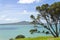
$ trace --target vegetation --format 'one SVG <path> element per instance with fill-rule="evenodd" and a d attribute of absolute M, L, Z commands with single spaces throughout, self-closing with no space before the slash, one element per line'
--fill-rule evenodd
<path fill-rule="evenodd" d="M 15 39 L 21 38 L 25 38 L 25 36 L 23 35 L 18 35 L 18 37 L 17 35 Z"/>
<path fill-rule="evenodd" d="M 30 32 L 32 34 L 35 32 L 37 32 L 37 29 L 31 29 Z"/>
<path fill-rule="evenodd" d="M 59 36 L 58 38 L 50 37 L 38 37 L 36 38 L 30 38 L 18 39 L 14 39 L 17 40 L 60 40 Z"/>
<path fill-rule="evenodd" d="M 8 40 L 15 40 L 12 38 L 10 39 Z"/>
<path fill-rule="evenodd" d="M 60 2 L 56 2 L 50 5 L 48 4 L 44 4 L 41 6 L 37 6 L 36 9 L 39 13 L 35 19 L 35 16 L 33 15 L 29 16 L 32 18 L 33 22 L 34 25 L 38 24 L 43 26 L 45 28 L 55 37 L 59 37 L 59 28 L 58 27 L 60 26 L 58 26 L 60 22 Z M 42 18 L 46 23 L 46 24 L 41 21 Z M 53 27 L 53 25 L 54 25 L 54 26 Z"/>
<path fill-rule="evenodd" d="M 35 16 L 33 15 L 29 16 L 31 17 L 33 21 L 31 23 L 35 24 L 34 25 L 34 27 L 38 27 L 37 24 L 41 25 L 43 25 L 41 26 L 45 28 L 49 31 L 45 32 L 45 29 L 42 33 L 50 34 L 48 33 L 51 33 L 53 37 L 43 37 L 31 38 L 25 38 L 25 36 L 23 35 L 18 35 L 14 40 L 60 40 L 59 35 L 60 30 L 58 25 L 60 24 L 60 2 L 56 2 L 50 5 L 46 4 L 44 4 L 41 6 L 37 6 L 36 9 L 39 13 L 35 19 Z M 37 30 L 37 28 L 33 29 L 30 30 L 31 34 L 34 32 L 40 33 L 41 32 Z M 40 20 L 42 19 L 47 23 L 44 23 Z M 13 40 L 14 39 L 11 39 L 9 40 Z M 55 37 L 57 38 L 54 38 Z M 24 38 L 25 39 L 23 39 L 23 38 Z"/>
<path fill-rule="evenodd" d="M 46 34 L 50 34 L 49 31 L 46 31 Z"/>

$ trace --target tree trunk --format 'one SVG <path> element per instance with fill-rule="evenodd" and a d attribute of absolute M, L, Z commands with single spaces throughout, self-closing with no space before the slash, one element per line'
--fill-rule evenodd
<path fill-rule="evenodd" d="M 58 28 L 57 23 L 55 24 L 56 28 L 56 37 L 59 37 Z"/>

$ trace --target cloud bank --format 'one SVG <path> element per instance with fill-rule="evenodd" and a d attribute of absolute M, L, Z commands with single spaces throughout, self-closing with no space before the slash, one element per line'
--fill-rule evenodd
<path fill-rule="evenodd" d="M 41 1 L 42 0 L 19 0 L 18 3 L 27 4 L 28 4 Z"/>

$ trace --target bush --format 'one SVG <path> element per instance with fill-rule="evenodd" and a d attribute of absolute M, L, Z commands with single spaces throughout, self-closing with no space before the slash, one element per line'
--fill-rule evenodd
<path fill-rule="evenodd" d="M 17 35 L 15 39 L 21 38 L 25 38 L 25 36 L 23 35 L 18 35 L 18 37 Z"/>
<path fill-rule="evenodd" d="M 36 32 L 39 33 L 40 33 L 40 31 Z"/>
<path fill-rule="evenodd" d="M 42 32 L 43 33 L 45 33 L 44 29 Z"/>
<path fill-rule="evenodd" d="M 46 31 L 46 34 L 50 34 L 49 31 Z"/>
<path fill-rule="evenodd" d="M 31 29 L 29 32 L 32 34 L 35 32 L 37 32 L 37 29 Z"/>
<path fill-rule="evenodd" d="M 10 39 L 8 40 L 15 40 L 12 38 Z"/>

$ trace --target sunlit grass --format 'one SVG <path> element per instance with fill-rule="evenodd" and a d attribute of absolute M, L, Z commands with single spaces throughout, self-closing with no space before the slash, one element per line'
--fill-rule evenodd
<path fill-rule="evenodd" d="M 17 39 L 14 40 L 60 40 L 60 37 L 56 38 L 52 37 L 37 37 L 35 38 L 29 38 Z"/>

